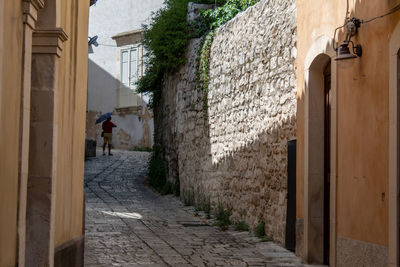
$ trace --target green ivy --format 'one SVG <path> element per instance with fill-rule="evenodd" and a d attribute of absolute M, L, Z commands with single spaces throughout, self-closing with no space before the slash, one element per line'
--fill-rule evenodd
<path fill-rule="evenodd" d="M 201 49 L 199 50 L 198 61 L 197 78 L 197 82 L 198 86 L 203 93 L 203 117 L 207 119 L 208 113 L 208 94 L 209 82 L 210 60 L 210 56 L 212 43 L 216 32 L 215 28 L 209 32 L 205 37 L 202 42 Z"/>
<path fill-rule="evenodd" d="M 165 79 L 168 75 L 173 74 L 186 62 L 185 54 L 187 50 L 189 39 L 196 36 L 205 36 L 203 40 L 203 44 L 200 51 L 199 58 L 198 81 L 203 92 L 203 108 L 206 116 L 209 75 L 209 62 L 211 46 L 215 35 L 216 29 L 221 26 L 234 17 L 240 12 L 245 10 L 260 0 L 217 0 L 218 8 L 201 11 L 200 20 L 190 25 L 186 21 L 187 11 L 187 7 L 190 0 L 165 0 L 163 8 L 153 14 L 153 17 L 148 25 L 143 25 L 144 31 L 144 46 L 147 52 L 145 56 L 145 60 L 147 68 L 145 74 L 138 82 L 138 93 L 151 93 L 152 98 L 150 104 L 151 107 L 157 106 L 161 98 L 161 92 Z M 206 4 L 214 4 L 215 0 L 198 0 L 195 2 Z"/>
<path fill-rule="evenodd" d="M 244 11 L 249 7 L 257 3 L 260 0 L 228 0 L 224 5 L 215 9 L 205 10 L 201 12 L 201 17 L 203 18 L 203 22 L 208 25 L 210 30 L 216 29 L 224 24 L 236 16 L 240 12 Z"/>
<path fill-rule="evenodd" d="M 164 81 L 167 76 L 176 72 L 180 66 L 186 62 L 185 54 L 187 49 L 188 43 L 193 31 L 192 26 L 188 24 L 186 19 L 187 13 L 187 7 L 190 0 L 165 0 L 164 7 L 154 13 L 148 25 L 143 25 L 144 31 L 144 39 L 143 43 L 146 50 L 145 61 L 147 66 L 145 75 L 138 81 L 138 93 L 151 93 L 152 99 L 150 105 L 152 107 L 156 106 L 161 98 L 161 92 Z M 209 4 L 215 2 L 212 0 L 199 0 L 196 2 Z"/>
<path fill-rule="evenodd" d="M 211 48 L 217 29 L 236 16 L 240 12 L 257 3 L 260 0 L 228 0 L 224 5 L 215 9 L 204 10 L 200 12 L 201 17 L 201 21 L 197 23 L 196 28 L 199 31 L 203 31 L 206 35 L 202 43 L 198 61 L 197 80 L 199 87 L 203 92 L 203 112 L 205 120 L 208 116 L 208 96 L 210 63 L 210 58 Z"/>

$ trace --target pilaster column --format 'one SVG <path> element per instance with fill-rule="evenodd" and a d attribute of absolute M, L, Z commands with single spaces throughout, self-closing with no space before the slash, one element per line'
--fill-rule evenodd
<path fill-rule="evenodd" d="M 53 266 L 54 260 L 54 239 L 56 166 L 57 160 L 57 129 L 58 73 L 59 58 L 61 57 L 62 47 L 62 43 L 68 39 L 67 34 L 60 28 L 54 28 L 52 29 L 38 29 L 33 32 L 32 53 L 32 81 L 31 104 L 30 135 L 28 192 L 27 223 L 26 227 L 27 235 L 26 261 L 28 266 Z"/>
<path fill-rule="evenodd" d="M 32 36 L 37 20 L 38 10 L 44 7 L 44 0 L 23 0 L 23 52 L 21 90 L 21 101 L 20 106 L 21 110 L 20 114 L 19 151 L 19 186 L 18 219 L 18 265 L 24 267 L 25 263 L 26 233 L 26 209 L 29 156 L 29 141 L 30 119 L 31 86 L 31 72 L 32 50 Z"/>

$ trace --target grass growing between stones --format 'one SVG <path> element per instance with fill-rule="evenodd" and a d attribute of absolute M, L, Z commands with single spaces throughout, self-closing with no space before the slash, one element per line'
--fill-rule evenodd
<path fill-rule="evenodd" d="M 266 236 L 265 229 L 265 223 L 261 221 L 256 227 L 254 230 L 254 233 L 256 237 L 260 238 L 260 241 L 263 242 L 272 242 L 273 240 L 273 238 L 272 237 Z"/>
<path fill-rule="evenodd" d="M 163 150 L 161 147 L 155 146 L 150 158 L 148 175 L 148 179 L 149 185 L 159 192 L 163 189 L 166 183 L 167 165 L 163 157 Z"/>
<path fill-rule="evenodd" d="M 134 147 L 130 150 L 132 151 L 145 152 L 152 152 L 152 148 L 146 147 Z"/>
<path fill-rule="evenodd" d="M 185 206 L 194 206 L 197 213 L 200 211 L 204 211 L 205 214 L 207 219 L 210 219 L 211 207 L 211 199 L 209 195 L 204 193 L 201 189 L 197 191 L 193 189 L 187 189 L 189 190 L 184 190 L 181 195 L 181 199 Z"/>
<path fill-rule="evenodd" d="M 166 195 L 174 193 L 174 184 L 168 181 L 164 184 L 164 185 L 159 192 L 162 195 Z"/>
<path fill-rule="evenodd" d="M 215 215 L 216 222 L 215 225 L 219 227 L 223 230 L 227 230 L 229 226 L 231 223 L 230 218 L 231 212 L 223 207 L 222 204 L 218 204 Z"/>
<path fill-rule="evenodd" d="M 179 195 L 179 178 L 176 177 L 175 184 L 167 180 L 168 165 L 163 156 L 163 148 L 154 145 L 151 156 L 149 164 L 149 168 L 147 178 L 149 185 L 162 195 L 166 195 L 171 194 Z"/>
<path fill-rule="evenodd" d="M 265 223 L 261 221 L 262 222 L 258 222 L 260 223 L 255 227 L 254 232 L 255 235 L 260 238 L 265 236 Z"/>
<path fill-rule="evenodd" d="M 180 195 L 180 181 L 179 176 L 175 176 L 175 183 L 173 185 L 173 192 L 175 196 L 179 197 Z"/>
<path fill-rule="evenodd" d="M 249 225 L 244 221 L 238 221 L 240 222 L 236 222 L 235 225 L 235 230 L 238 231 L 248 231 L 249 229 Z"/>
<path fill-rule="evenodd" d="M 264 236 L 260 238 L 260 241 L 263 242 L 273 242 L 273 238 L 272 237 Z"/>
<path fill-rule="evenodd" d="M 195 206 L 195 194 L 193 190 L 191 189 L 187 190 L 184 190 L 181 195 L 181 198 L 185 206 Z"/>
<path fill-rule="evenodd" d="M 200 193 L 198 196 L 197 202 L 196 205 L 200 211 L 201 210 L 204 211 L 206 215 L 206 218 L 209 219 L 210 217 L 211 207 L 211 203 L 210 196 L 203 193 Z"/>

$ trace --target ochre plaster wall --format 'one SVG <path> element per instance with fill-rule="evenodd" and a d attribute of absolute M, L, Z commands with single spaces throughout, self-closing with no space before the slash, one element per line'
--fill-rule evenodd
<path fill-rule="evenodd" d="M 61 11 L 62 9 L 61 26 L 70 38 L 64 43 L 62 55 L 60 60 L 59 73 L 58 115 L 57 142 L 57 173 L 56 190 L 55 247 L 59 246 L 70 240 L 80 237 L 83 233 L 84 199 L 83 185 L 84 151 L 86 104 L 87 70 L 87 42 L 89 1 L 72 0 L 62 1 Z"/>
<path fill-rule="evenodd" d="M 337 237 L 343 237 L 384 246 L 388 246 L 388 153 L 389 85 L 388 42 L 395 27 L 400 18 L 400 11 L 387 17 L 362 25 L 353 41 L 362 44 L 364 53 L 362 58 L 338 62 L 337 67 L 337 108 L 338 112 L 337 125 L 337 166 L 336 221 Z M 297 114 L 297 155 L 297 219 L 304 219 L 304 145 L 305 87 L 304 66 L 307 53 L 313 42 L 320 36 L 325 35 L 333 38 L 334 29 L 343 24 L 346 8 L 346 1 L 326 0 L 315 1 L 297 1 L 298 9 L 298 24 L 297 88 L 298 107 Z M 376 0 L 372 1 L 350 0 L 350 16 L 365 19 L 386 13 L 399 1 L 384 1 Z M 335 40 L 340 43 L 344 38 L 344 34 L 341 30 Z"/>
<path fill-rule="evenodd" d="M 0 158 L 0 266 L 15 266 L 16 255 L 17 251 L 17 217 L 18 195 L 18 173 L 19 127 L 21 95 L 22 59 L 22 52 L 23 46 L 22 42 L 23 34 L 22 1 L 0 1 L 0 48 L 0 70 L 2 73 L 0 75 L 0 122 L 1 126 L 0 135 L 0 145 L 1 149 Z"/>
<path fill-rule="evenodd" d="M 61 56 L 59 68 L 59 82 L 57 100 L 57 145 L 58 151 L 57 156 L 53 159 L 57 166 L 56 191 L 56 216 L 55 245 L 57 246 L 82 235 L 84 227 L 83 222 L 83 209 L 84 205 L 83 184 L 84 145 L 86 99 L 87 69 L 87 33 L 89 1 L 68 0 L 62 2 L 62 16 L 57 25 L 63 28 L 69 34 L 69 40 L 64 43 L 64 50 Z M 2 126 L 0 133 L 0 144 L 2 151 L 0 155 L 0 266 L 17 266 L 17 247 L 21 248 L 20 254 L 24 255 L 24 245 L 17 246 L 18 235 L 17 228 L 18 224 L 17 213 L 19 208 L 18 201 L 19 197 L 18 180 L 20 141 L 20 123 L 22 99 L 22 78 L 24 49 L 23 38 L 23 1 L 8 1 L 0 0 L 0 122 Z M 31 72 L 28 66 L 27 73 Z"/>
<path fill-rule="evenodd" d="M 304 64 L 308 49 L 309 49 L 315 39 L 322 35 L 333 36 L 334 30 L 338 24 L 343 23 L 343 18 L 346 6 L 338 3 L 333 0 L 316 2 L 308 0 L 306 1 L 297 1 L 298 8 L 297 13 L 298 38 L 297 42 L 298 54 L 296 61 L 297 95 L 298 102 L 297 113 L 297 156 L 297 185 L 297 218 L 304 218 L 303 200 L 304 198 L 304 186 L 303 182 L 304 178 L 304 161 L 302 156 L 304 153 L 304 103 L 305 93 Z M 325 15 L 330 13 L 330 16 Z"/>

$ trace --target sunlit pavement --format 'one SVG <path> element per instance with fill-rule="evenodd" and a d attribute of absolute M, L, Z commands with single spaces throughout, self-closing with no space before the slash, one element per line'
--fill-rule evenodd
<path fill-rule="evenodd" d="M 96 156 L 85 163 L 86 219 L 85 266 L 261 266 L 301 266 L 300 261 L 290 252 L 271 242 L 260 242 L 258 238 L 252 237 L 246 232 L 237 232 L 232 230 L 222 231 L 215 227 L 202 217 L 196 216 L 193 208 L 184 206 L 175 196 L 160 196 L 144 185 L 147 164 L 150 154 L 146 152 L 113 151 L 114 156 L 104 156 L 98 151 Z"/>

